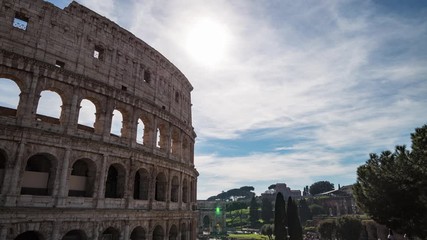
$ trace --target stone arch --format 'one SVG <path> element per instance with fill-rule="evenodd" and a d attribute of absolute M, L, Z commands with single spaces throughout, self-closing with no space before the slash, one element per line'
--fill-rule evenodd
<path fill-rule="evenodd" d="M 110 130 L 110 134 L 122 137 L 122 132 L 124 128 L 124 117 L 121 110 L 115 109 L 112 114 L 111 126 Z"/>
<path fill-rule="evenodd" d="M 181 151 L 181 143 L 180 130 L 175 127 L 173 127 L 171 133 L 171 146 L 170 152 L 174 155 L 179 156 Z"/>
<path fill-rule="evenodd" d="M 116 163 L 111 165 L 108 169 L 106 181 L 105 186 L 105 198 L 123 198 L 124 196 L 126 173 L 125 168 L 121 165 Z"/>
<path fill-rule="evenodd" d="M 7 156 L 5 152 L 1 149 L 0 150 L 0 194 L 1 194 L 3 186 L 5 175 L 6 170 Z"/>
<path fill-rule="evenodd" d="M 36 231 L 27 231 L 25 232 L 20 234 L 13 240 L 45 240 L 45 239 L 41 233 Z"/>
<path fill-rule="evenodd" d="M 178 238 L 178 229 L 176 225 L 174 224 L 170 227 L 169 232 L 169 240 L 177 240 Z"/>
<path fill-rule="evenodd" d="M 154 228 L 153 233 L 153 240 L 164 240 L 164 232 L 163 228 L 159 225 L 158 225 Z"/>
<path fill-rule="evenodd" d="M 143 168 L 142 168 L 137 171 L 136 170 L 134 181 L 134 199 L 144 200 L 148 200 L 149 190 L 150 183 L 149 174 L 147 170 Z"/>
<path fill-rule="evenodd" d="M 44 90 L 40 92 L 40 97 L 38 100 L 36 111 L 36 119 L 39 121 L 47 122 L 55 124 L 59 124 L 62 113 L 61 106 L 63 102 L 62 99 L 63 99 L 61 95 L 56 91 L 52 90 Z"/>
<path fill-rule="evenodd" d="M 137 124 L 137 137 L 136 142 L 147 146 L 151 146 L 152 136 L 152 130 L 153 122 L 148 113 L 143 113 L 138 117 Z"/>
<path fill-rule="evenodd" d="M 98 109 L 93 101 L 89 99 L 82 99 L 80 103 L 80 107 L 78 120 L 79 128 L 83 130 L 94 132 L 95 126 L 96 125 Z"/>
<path fill-rule="evenodd" d="M 96 165 L 92 160 L 85 158 L 79 159 L 73 163 L 70 175 L 69 182 L 69 189 L 68 196 L 85 197 L 92 197 L 94 193 L 94 185 L 96 178 Z"/>
<path fill-rule="evenodd" d="M 52 195 L 53 191 L 55 177 L 56 173 L 57 161 L 52 155 L 44 153 L 40 153 L 32 156 L 27 160 L 23 177 L 21 184 L 21 194 L 34 195 Z"/>
<path fill-rule="evenodd" d="M 160 172 L 156 177 L 155 188 L 155 200 L 158 201 L 166 201 L 166 190 L 167 182 L 166 177 L 164 173 Z"/>
<path fill-rule="evenodd" d="M 167 123 L 159 119 L 156 120 L 158 120 L 156 130 L 156 147 L 161 149 L 166 150 L 168 145 L 168 128 Z"/>
<path fill-rule="evenodd" d="M 16 115 L 20 100 L 21 89 L 15 80 L 14 80 L 10 78 L 2 78 L 2 75 L 0 75 L 0 115 L 5 116 L 16 116 Z"/>
<path fill-rule="evenodd" d="M 144 228 L 140 226 L 139 226 L 135 228 L 131 233 L 130 239 L 133 240 L 145 240 L 146 238 L 146 232 Z"/>
<path fill-rule="evenodd" d="M 188 201 L 188 182 L 186 178 L 184 178 L 182 186 L 182 202 L 187 203 Z"/>
<path fill-rule="evenodd" d="M 211 221 L 210 217 L 207 215 L 206 214 L 203 218 L 203 222 L 202 225 L 204 230 L 206 230 L 210 231 Z"/>
<path fill-rule="evenodd" d="M 84 231 L 82 230 L 76 229 L 67 232 L 62 239 L 63 240 L 87 240 L 87 237 Z"/>
<path fill-rule="evenodd" d="M 177 176 L 173 176 L 171 182 L 171 187 L 170 194 L 171 202 L 178 202 L 179 192 L 179 181 Z"/>
<path fill-rule="evenodd" d="M 120 238 L 120 231 L 117 229 L 113 227 L 109 227 L 104 231 L 103 232 L 100 239 L 117 240 L 121 239 Z"/>

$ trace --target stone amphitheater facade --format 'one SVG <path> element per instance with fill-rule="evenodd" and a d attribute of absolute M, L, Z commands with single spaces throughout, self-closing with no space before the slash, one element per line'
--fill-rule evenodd
<path fill-rule="evenodd" d="M 87 239 L 196 239 L 198 215 L 196 204 L 197 179 L 198 173 L 194 165 L 194 142 L 196 135 L 192 126 L 191 107 L 191 96 L 192 86 L 185 76 L 161 54 L 144 42 L 108 19 L 75 2 L 63 9 L 41 0 L 0 0 L 0 80 L 17 85 L 17 103 L 15 107 L 0 106 L 0 239 L 62 239 L 66 240 Z M 50 116 L 39 111 L 45 92 L 55 95 L 60 99 L 58 116 Z M 83 101 L 94 105 L 93 123 L 85 125 L 83 120 Z M 119 133 L 113 133 L 114 118 L 121 115 Z M 54 108 L 56 102 L 48 102 L 47 108 Z"/>

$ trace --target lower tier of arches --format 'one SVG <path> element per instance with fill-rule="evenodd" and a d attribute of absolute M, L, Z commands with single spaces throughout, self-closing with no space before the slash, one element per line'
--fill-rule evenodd
<path fill-rule="evenodd" d="M 32 209 L 16 209 L 1 208 L 2 213 L 0 217 L 0 239 L 11 240 L 21 240 L 25 239 L 44 240 L 51 239 L 74 240 L 94 240 L 103 239 L 118 240 L 129 239 L 134 240 L 157 239 L 161 240 L 165 239 L 186 240 L 196 239 L 196 235 L 197 217 L 195 212 L 178 211 L 174 212 L 157 211 L 147 212 L 104 210 L 91 210 L 59 209 L 42 210 Z"/>

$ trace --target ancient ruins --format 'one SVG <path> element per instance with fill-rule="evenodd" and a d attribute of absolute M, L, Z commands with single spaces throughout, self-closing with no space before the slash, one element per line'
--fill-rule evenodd
<path fill-rule="evenodd" d="M 198 215 L 196 206 L 197 172 L 194 165 L 194 142 L 196 135 L 192 126 L 191 107 L 191 84 L 183 74 L 161 54 L 131 33 L 106 18 L 75 2 L 62 10 L 50 3 L 39 0 L 0 0 L 0 77 L 17 85 L 17 104 L 13 107 L 0 106 L 0 239 L 74 239 L 196 239 Z M 60 103 L 49 102 L 47 108 L 59 108 L 58 116 L 49 116 L 38 112 L 45 92 L 57 94 Z M 88 125 L 82 119 L 83 101 L 94 105 L 93 122 Z M 120 131 L 116 134 L 112 130 L 115 117 L 119 117 Z"/>

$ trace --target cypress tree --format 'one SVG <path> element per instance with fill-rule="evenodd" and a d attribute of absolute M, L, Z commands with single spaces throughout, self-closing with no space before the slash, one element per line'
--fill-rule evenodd
<path fill-rule="evenodd" d="M 288 234 L 292 240 L 302 240 L 302 229 L 299 218 L 298 213 L 298 209 L 296 204 L 292 199 L 290 196 L 288 199 L 287 207 L 288 225 Z"/>
<path fill-rule="evenodd" d="M 275 240 L 285 240 L 286 238 L 287 233 L 285 227 L 286 223 L 286 219 L 285 202 L 282 194 L 279 191 L 276 196 L 275 206 L 274 221 L 274 230 Z"/>

